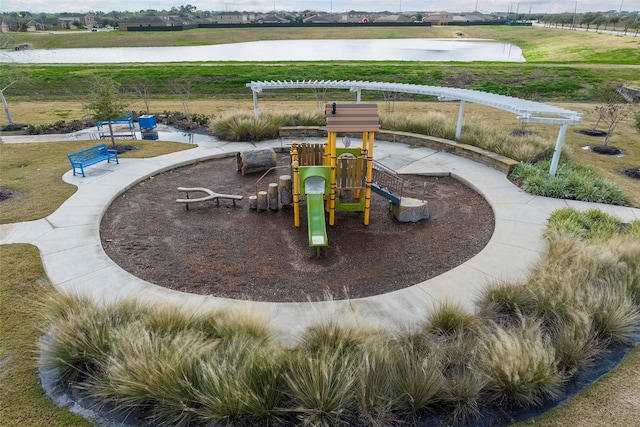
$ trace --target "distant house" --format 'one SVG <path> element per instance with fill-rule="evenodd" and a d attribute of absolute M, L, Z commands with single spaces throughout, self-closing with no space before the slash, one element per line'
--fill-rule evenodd
<path fill-rule="evenodd" d="M 279 16 L 276 14 L 267 14 L 257 18 L 257 22 L 261 23 L 278 24 L 287 24 L 291 22 L 291 21 L 283 17 Z"/>
<path fill-rule="evenodd" d="M 401 22 L 412 22 L 411 18 L 403 15 L 395 14 L 386 14 L 388 15 L 383 15 L 375 19 L 374 23 L 380 23 Z"/>
<path fill-rule="evenodd" d="M 31 20 L 26 23 L 26 27 L 27 31 L 31 32 L 36 31 L 42 31 L 45 29 L 43 23 L 33 20 Z"/>
<path fill-rule="evenodd" d="M 130 28 L 134 27 L 138 28 L 143 27 L 165 27 L 178 26 L 182 25 L 182 21 L 176 21 L 172 20 L 168 17 L 162 17 L 155 15 L 143 15 L 145 16 L 134 17 L 126 19 L 119 21 L 118 28 L 122 31 L 126 31 Z"/>
<path fill-rule="evenodd" d="M 58 17 L 58 25 L 59 29 L 77 29 L 81 27 L 90 28 L 94 27 L 96 23 L 94 16 L 90 14 L 85 15 L 67 15 Z M 81 25 L 75 25 L 78 21 Z"/>
<path fill-rule="evenodd" d="M 256 18 L 254 14 L 245 13 L 237 12 L 222 12 L 224 13 L 219 13 L 214 16 L 216 23 L 221 24 L 246 24 L 254 22 Z"/>
<path fill-rule="evenodd" d="M 18 25 L 17 21 L 8 19 L 3 19 L 1 23 L 0 24 L 0 32 L 4 33 L 12 31 L 17 31 L 18 29 Z"/>
<path fill-rule="evenodd" d="M 454 15 L 452 13 L 444 11 L 436 11 L 434 12 L 427 12 L 423 18 L 421 22 L 427 22 L 433 25 L 446 25 L 453 20 Z"/>
<path fill-rule="evenodd" d="M 307 23 L 311 24 L 318 23 L 336 23 L 341 21 L 341 15 L 337 14 L 319 13 L 315 15 L 312 15 L 303 19 L 303 23 Z"/>
<path fill-rule="evenodd" d="M 372 22 L 372 18 L 370 12 L 352 10 L 352 11 L 347 12 L 340 14 L 340 21 L 338 22 L 345 23 L 353 23 Z"/>

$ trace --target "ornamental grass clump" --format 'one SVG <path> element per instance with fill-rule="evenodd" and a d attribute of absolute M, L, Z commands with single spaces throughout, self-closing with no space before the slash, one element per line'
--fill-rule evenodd
<path fill-rule="evenodd" d="M 135 299 L 127 300 L 100 309 L 86 297 L 70 295 L 57 294 L 47 302 L 51 309 L 46 315 L 52 327 L 50 331 L 52 338 L 42 341 L 41 350 L 47 355 L 44 359 L 45 367 L 57 370 L 60 382 L 92 381 L 99 377 L 103 371 L 106 362 L 113 348 L 113 336 L 122 326 L 143 316 L 145 311 Z"/>
<path fill-rule="evenodd" d="M 245 335 L 240 335 L 220 342 L 204 355 L 194 367 L 191 376 L 187 376 L 189 390 L 194 402 L 194 410 L 199 421 L 204 424 L 214 421 L 226 423 L 239 423 L 247 425 L 275 425 L 283 414 L 282 409 L 283 394 L 279 386 L 284 360 L 283 350 L 275 344 L 255 340 Z"/>
<path fill-rule="evenodd" d="M 435 112 L 431 112 L 417 117 L 412 117 L 393 115 L 389 115 L 381 117 L 379 126 L 383 129 L 390 130 L 413 133 L 447 139 L 455 139 L 455 123 L 451 119 L 446 117 L 443 113 Z"/>
<path fill-rule="evenodd" d="M 530 163 L 534 163 L 546 159 L 550 159 L 553 154 L 554 147 L 553 142 L 535 135 L 514 136 L 508 132 L 485 121 L 475 120 L 471 119 L 468 125 L 463 126 L 459 142 L 478 147 L 504 156 L 521 162 Z"/>
<path fill-rule="evenodd" d="M 520 325 L 504 328 L 494 324 L 483 329 L 479 343 L 475 366 L 486 376 L 487 382 L 486 389 L 491 399 L 499 404 L 522 406 L 540 405 L 545 399 L 555 397 L 559 395 L 564 378 L 558 370 L 555 351 L 550 341 L 544 334 L 539 323 L 523 318 Z"/>
<path fill-rule="evenodd" d="M 117 331 L 112 338 L 113 342 L 113 349 L 107 361 L 104 374 L 101 379 L 88 387 L 92 396 L 100 399 L 104 403 L 113 405 L 119 412 L 150 420 L 156 425 L 186 425 L 195 419 L 195 397 L 190 382 L 194 369 L 204 353 L 218 343 L 207 340 L 202 334 L 184 331 L 176 335 L 156 333 L 148 329 L 139 321 Z"/>
<path fill-rule="evenodd" d="M 304 425 L 317 425 L 324 426 L 340 424 L 353 424 L 356 420 L 358 378 L 362 359 L 344 347 L 340 346 L 336 348 L 323 348 L 312 353 L 302 348 L 293 351 L 287 358 L 283 375 L 287 397 L 290 403 L 290 409 Z"/>
<path fill-rule="evenodd" d="M 478 328 L 478 320 L 476 316 L 466 310 L 459 304 L 448 301 L 444 301 L 436 304 L 433 310 L 430 311 L 424 327 L 426 331 L 437 336 L 450 336 L 467 333 L 472 333 Z"/>
<path fill-rule="evenodd" d="M 304 112 L 288 114 L 279 116 L 280 126 L 326 126 L 326 120 L 323 113 L 317 111 L 315 112 Z"/>
<path fill-rule="evenodd" d="M 516 322 L 519 322 L 520 315 L 531 315 L 535 312 L 536 302 L 535 296 L 529 287 L 522 283 L 512 283 L 505 282 L 490 285 L 484 289 L 477 303 L 479 308 L 479 317 L 490 320 L 502 326 L 512 325 Z"/>
<path fill-rule="evenodd" d="M 224 140 L 233 141 L 258 141 L 268 139 L 276 139 L 279 135 L 280 119 L 274 116 L 266 115 L 262 115 L 258 118 L 248 115 L 232 115 L 232 116 L 215 119 L 211 126 L 211 130 L 212 134 Z"/>

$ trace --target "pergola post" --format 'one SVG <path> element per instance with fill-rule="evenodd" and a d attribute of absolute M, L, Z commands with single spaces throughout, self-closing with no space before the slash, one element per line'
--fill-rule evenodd
<path fill-rule="evenodd" d="M 549 173 L 550 177 L 555 177 L 556 172 L 557 170 L 557 166 L 559 162 L 561 151 L 563 144 L 568 124 L 567 123 L 563 123 L 560 128 L 557 139 L 554 152 L 551 163 Z"/>
<path fill-rule="evenodd" d="M 462 127 L 463 121 L 465 104 L 465 100 L 461 100 L 459 109 L 458 118 L 456 129 L 455 138 L 459 141 L 461 134 Z"/>
<path fill-rule="evenodd" d="M 256 121 L 259 117 L 258 106 L 257 93 L 254 89 L 252 92 L 253 96 L 254 114 Z"/>

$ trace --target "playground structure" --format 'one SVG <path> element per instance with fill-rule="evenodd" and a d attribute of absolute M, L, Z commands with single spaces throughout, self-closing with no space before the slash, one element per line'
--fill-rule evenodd
<path fill-rule="evenodd" d="M 300 227 L 300 196 L 305 195 L 308 222 L 309 246 L 316 247 L 319 253 L 320 247 L 328 245 L 325 214 L 327 211 L 329 226 L 335 225 L 335 211 L 363 212 L 363 225 L 369 225 L 370 203 L 372 189 L 389 200 L 393 204 L 400 205 L 401 195 L 385 186 L 373 184 L 373 155 L 375 134 L 379 129 L 379 118 L 376 104 L 348 104 L 340 105 L 333 103 L 325 106 L 325 115 L 327 126 L 327 141 L 323 144 L 292 143 L 291 151 L 293 178 L 294 227 Z M 350 147 L 350 139 L 347 134 L 362 132 L 362 147 Z M 337 147 L 338 133 L 344 133 L 344 147 Z"/>

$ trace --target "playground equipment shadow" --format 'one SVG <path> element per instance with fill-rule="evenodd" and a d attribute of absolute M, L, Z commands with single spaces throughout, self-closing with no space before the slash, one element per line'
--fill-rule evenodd
<path fill-rule="evenodd" d="M 438 301 L 448 300 L 473 310 L 475 300 L 481 290 L 490 283 L 503 280 L 517 280 L 525 277 L 547 248 L 543 233 L 549 214 L 557 209 L 569 206 L 582 210 L 597 208 L 627 221 L 640 219 L 640 209 L 546 198 L 527 194 L 509 182 L 505 174 L 482 164 L 447 153 L 424 147 L 413 148 L 405 144 L 377 141 L 375 147 L 375 160 L 400 173 L 449 175 L 465 183 L 483 195 L 493 210 L 495 218 L 494 233 L 484 249 L 465 263 L 439 276 L 398 291 L 364 298 L 333 301 L 289 303 L 256 302 L 190 294 L 164 288 L 138 278 L 125 271 L 105 254 L 101 244 L 99 232 L 101 218 L 113 200 L 138 182 L 173 168 L 208 159 L 223 157 L 242 151 L 269 147 L 285 150 L 291 144 L 291 139 L 278 139 L 253 144 L 212 140 L 199 143 L 197 148 L 148 159 L 122 159 L 119 165 L 103 163 L 87 168 L 86 177 L 73 176 L 70 170 L 62 177 L 65 181 L 78 186 L 78 191 L 49 216 L 37 221 L 0 225 L 0 244 L 31 243 L 39 248 L 45 270 L 52 284 L 61 291 L 81 293 L 100 303 L 106 303 L 133 296 L 144 302 L 164 301 L 203 312 L 225 308 L 247 310 L 265 317 L 284 346 L 293 346 L 301 332 L 310 325 L 331 319 L 341 322 L 353 322 L 376 325 L 389 330 L 402 326 L 410 327 L 425 317 Z"/>

